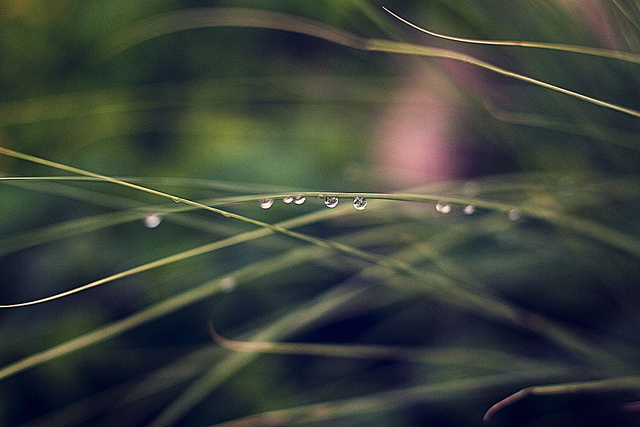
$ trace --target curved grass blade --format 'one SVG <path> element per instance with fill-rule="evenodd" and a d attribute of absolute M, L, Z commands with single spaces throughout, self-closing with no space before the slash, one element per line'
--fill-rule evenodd
<path fill-rule="evenodd" d="M 0 381 L 21 372 L 70 353 L 119 335 L 131 329 L 149 322 L 213 295 L 224 290 L 223 278 L 218 278 L 151 306 L 123 319 L 111 323 L 105 326 L 41 352 L 34 354 L 0 369 Z M 250 280 L 294 265 L 312 260 L 325 255 L 325 250 L 313 247 L 304 251 L 296 250 L 289 253 L 262 261 L 230 273 L 224 277 L 233 277 L 236 282 Z"/>
<path fill-rule="evenodd" d="M 480 349 L 460 348 L 420 348 L 401 346 L 313 343 L 294 343 L 255 341 L 241 341 L 233 340 L 223 337 L 215 329 L 211 320 L 208 324 L 210 334 L 215 343 L 224 348 L 232 351 L 254 353 L 265 353 L 287 355 L 306 355 L 322 357 L 352 358 L 359 359 L 375 359 L 418 362 L 438 366 L 464 366 L 491 370 L 499 372 L 522 369 L 538 369 L 547 368 L 552 369 L 557 373 L 563 372 L 569 374 L 573 368 L 565 364 L 554 366 L 548 363 L 541 363 L 537 361 L 499 352 Z"/>
<path fill-rule="evenodd" d="M 212 427 L 222 427 L 275 426 L 299 424 L 357 417 L 367 414 L 393 411 L 422 402 L 428 402 L 433 403 L 445 401 L 455 397 L 478 395 L 498 387 L 520 382 L 524 378 L 545 378 L 549 372 L 533 370 L 522 374 L 522 378 L 513 374 L 491 375 L 458 379 L 413 387 L 393 390 L 357 397 L 325 402 L 266 412 L 213 425 Z"/>
<path fill-rule="evenodd" d="M 364 287 L 354 287 L 338 286 L 316 297 L 310 302 L 290 311 L 283 317 L 263 327 L 251 336 L 251 340 L 274 340 L 296 332 L 302 330 L 312 323 L 356 299 L 364 291 Z M 213 390 L 225 381 L 236 372 L 259 356 L 257 353 L 240 353 L 234 352 L 221 362 L 212 367 L 210 371 L 205 374 L 188 387 L 181 396 L 172 402 L 150 425 L 156 427 L 174 425 L 179 419 L 207 396 Z"/>
<path fill-rule="evenodd" d="M 20 307 L 38 304 L 57 299 L 90 289 L 110 282 L 166 265 L 234 245 L 256 239 L 272 233 L 270 229 L 263 228 L 239 234 L 172 255 L 147 263 L 138 266 L 92 282 L 82 286 L 63 292 L 36 300 L 21 303 L 0 305 L 0 309 Z M 276 227 L 281 227 L 292 228 L 335 216 L 342 212 L 339 210 L 324 210 L 305 215 L 279 223 Z"/>
<path fill-rule="evenodd" d="M 483 418 L 483 422 L 489 422 L 492 417 L 499 411 L 528 396 L 533 395 L 563 394 L 568 393 L 594 392 L 605 391 L 634 390 L 640 390 L 640 377 L 636 376 L 618 378 L 610 378 L 601 380 L 569 383 L 539 386 L 527 387 L 511 395 L 492 406 L 485 414 Z"/>
<path fill-rule="evenodd" d="M 206 210 L 261 227 L 310 243 L 330 248 L 362 258 L 371 262 L 387 264 L 391 268 L 399 267 L 386 262 L 383 257 L 378 257 L 345 245 L 327 241 L 291 231 L 283 227 L 270 224 L 239 215 L 201 203 L 182 198 L 123 180 L 106 176 L 0 147 L 0 153 L 32 162 L 96 179 L 127 187 L 183 203 L 193 208 Z M 624 251 L 635 256 L 640 256 L 640 240 L 626 234 L 593 222 L 570 216 L 539 207 L 521 206 L 511 203 L 505 203 L 489 201 L 482 199 L 466 197 L 447 197 L 447 202 L 464 206 L 471 204 L 477 207 L 508 213 L 514 209 L 518 210 L 521 214 L 546 221 L 589 237 Z M 367 193 L 319 192 L 298 192 L 307 197 L 320 197 L 331 196 L 341 198 L 352 198 L 356 196 L 364 196 L 372 199 L 425 202 L 435 202 L 442 199 L 443 195 L 431 195 Z M 217 201 L 223 203 L 255 201 L 264 198 L 284 198 L 291 193 L 282 194 L 267 194 L 248 196 L 241 196 Z"/>
<path fill-rule="evenodd" d="M 601 366 L 612 365 L 613 358 L 608 352 L 594 346 L 554 322 L 548 321 L 540 315 L 523 310 L 503 299 L 478 289 L 466 289 L 460 286 L 453 280 L 445 276 L 415 269 L 410 265 L 397 259 L 367 252 L 346 244 L 313 237 L 293 231 L 280 225 L 273 225 L 149 188 L 110 177 L 54 162 L 0 147 L 0 153 L 58 169 L 103 180 L 112 183 L 184 203 L 186 205 L 202 209 L 261 227 L 261 229 L 235 236 L 139 266 L 62 293 L 35 301 L 8 305 L 0 305 L 0 308 L 11 308 L 37 304 L 70 295 L 111 281 L 223 247 L 275 232 L 309 243 L 318 247 L 347 254 L 397 273 L 406 278 L 412 279 L 401 285 L 405 288 L 437 295 L 442 300 L 457 307 L 480 314 L 486 318 L 516 326 L 540 334 Z M 617 235 L 611 236 L 606 229 L 590 222 L 547 211 L 541 211 L 537 214 L 552 223 L 560 224 L 569 229 L 579 224 L 582 229 L 588 230 L 602 241 L 613 238 L 619 245 L 629 244 L 628 236 Z M 635 244 L 640 255 L 640 243 L 634 240 L 630 243 Z M 624 369 L 623 365 L 615 364 L 615 369 Z M 458 202 L 462 199 L 452 198 L 451 202 Z M 394 196 L 380 195 L 388 199 Z M 334 193 L 344 195 L 351 193 Z M 502 204 L 488 204 L 498 206 Z"/>
<path fill-rule="evenodd" d="M 472 39 L 449 36 L 434 32 L 421 27 L 401 17 L 383 6 L 382 8 L 391 15 L 402 22 L 417 30 L 432 36 L 452 41 L 475 44 L 497 46 L 511 46 L 562 51 L 576 53 L 620 60 L 637 64 L 640 64 L 640 55 L 629 52 L 622 52 L 608 49 L 562 44 L 519 41 L 501 41 Z"/>
<path fill-rule="evenodd" d="M 628 132 L 623 132 L 617 129 L 609 127 L 601 127 L 590 122 L 582 123 L 577 123 L 525 113 L 509 112 L 501 110 L 489 102 L 485 101 L 484 106 L 491 116 L 506 123 L 518 124 L 535 127 L 545 128 L 572 134 L 584 136 L 602 141 L 617 146 L 636 151 L 640 151 L 640 144 L 637 143 L 638 135 Z"/>
<path fill-rule="evenodd" d="M 448 59 L 470 64 L 496 73 L 573 97 L 580 100 L 636 117 L 640 117 L 640 111 L 601 100 L 505 69 L 469 55 L 450 50 L 387 40 L 360 37 L 337 28 L 315 21 L 282 13 L 261 10 L 234 8 L 215 8 L 172 12 L 148 19 L 132 27 L 126 29 L 97 50 L 101 60 L 105 60 L 135 45 L 157 37 L 175 32 L 198 28 L 222 26 L 253 27 L 287 31 L 317 37 L 343 46 L 367 51 L 420 56 Z"/>

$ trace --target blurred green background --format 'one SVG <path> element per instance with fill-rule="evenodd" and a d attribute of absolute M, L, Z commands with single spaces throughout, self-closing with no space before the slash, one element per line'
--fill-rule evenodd
<path fill-rule="evenodd" d="M 0 311 L 0 363 L 4 366 L 130 316 L 241 268 L 256 268 L 232 292 L 220 293 L 102 342 L 1 380 L 0 385 L 0 425 L 209 425 L 262 412 L 322 402 L 344 403 L 301 411 L 311 425 L 480 425 L 483 413 L 496 402 L 525 386 L 638 375 L 638 253 L 581 234 L 578 217 L 621 235 L 625 247 L 638 248 L 638 119 L 454 61 L 360 51 L 295 33 L 255 28 L 201 28 L 159 36 L 103 60 L 99 49 L 124 30 L 151 16 L 193 8 L 240 7 L 283 12 L 316 20 L 364 37 L 399 40 L 461 51 L 522 74 L 633 109 L 640 110 L 639 64 L 558 51 L 462 44 L 428 37 L 385 14 L 383 6 L 428 29 L 461 37 L 574 44 L 640 52 L 640 8 L 636 2 L 392 1 L 76 1 L 0 0 L 0 146 L 109 176 L 144 178 L 144 185 L 193 200 L 242 195 L 295 193 L 304 191 L 373 192 L 409 191 L 503 202 L 559 213 L 556 221 L 524 217 L 511 222 L 504 212 L 484 208 L 469 217 L 456 205 L 448 216 L 436 212 L 432 204 L 371 200 L 363 213 L 351 209 L 309 221 L 298 231 L 404 261 L 425 274 L 491 295 L 562 326 L 603 356 L 599 362 L 571 349 L 561 334 L 519 328 L 416 281 L 346 254 L 313 254 L 314 246 L 280 235 L 267 236 L 142 273 L 46 304 Z M 255 229 L 252 225 L 204 212 L 170 213 L 172 202 L 98 181 L 0 181 L 0 304 L 11 304 L 55 294 L 172 254 Z M 393 345 L 454 350 L 440 363 L 295 355 L 265 355 L 247 360 L 214 344 L 206 330 L 210 318 L 224 336 L 297 342 Z M 634 424 L 637 413 L 620 411 L 621 405 L 640 399 L 633 388 L 530 402 L 493 421 L 497 425 Z M 222 206 L 233 212 L 268 223 L 329 210 L 312 198 L 300 206 L 276 204 L 263 211 L 255 201 Z M 0 173 L 5 176 L 52 176 L 61 171 L 0 155 Z M 157 230 L 145 228 L 137 209 L 167 213 Z M 294 424 L 295 415 L 288 414 L 271 424 Z M 135 220 L 119 221 L 128 212 L 138 212 Z"/>

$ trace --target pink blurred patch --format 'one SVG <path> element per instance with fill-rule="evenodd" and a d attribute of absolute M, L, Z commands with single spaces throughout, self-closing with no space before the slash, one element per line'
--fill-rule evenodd
<path fill-rule="evenodd" d="M 456 118 L 461 112 L 461 107 L 455 99 L 448 82 L 436 71 L 430 69 L 410 76 L 399 92 L 395 99 L 391 100 L 376 132 L 374 151 L 375 162 L 388 180 L 397 185 L 410 185 L 452 179 L 459 175 L 460 164 L 457 160 L 455 150 L 455 134 Z"/>

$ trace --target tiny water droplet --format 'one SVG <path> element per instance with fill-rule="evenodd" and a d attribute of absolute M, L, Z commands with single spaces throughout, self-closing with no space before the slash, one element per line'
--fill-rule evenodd
<path fill-rule="evenodd" d="M 335 208 L 338 204 L 339 200 L 337 197 L 331 196 L 327 196 L 324 200 L 324 204 L 329 208 Z"/>
<path fill-rule="evenodd" d="M 360 210 L 364 210 L 367 204 L 366 198 L 362 196 L 358 196 L 354 198 L 353 203 L 355 209 Z"/>
<path fill-rule="evenodd" d="M 263 209 L 268 209 L 273 205 L 274 201 L 273 199 L 269 198 L 265 198 L 260 200 L 260 207 Z"/>
<path fill-rule="evenodd" d="M 237 283 L 233 277 L 227 277 L 221 280 L 221 288 L 222 292 L 227 293 L 233 292 L 236 288 L 237 287 Z"/>
<path fill-rule="evenodd" d="M 295 204 L 299 205 L 303 204 L 306 200 L 306 197 L 301 195 L 299 195 L 295 197 L 294 202 Z"/>
<path fill-rule="evenodd" d="M 162 216 L 157 214 L 150 214 L 143 219 L 144 226 L 150 229 L 158 227 L 162 221 Z"/>
<path fill-rule="evenodd" d="M 521 214 L 518 209 L 512 209 L 508 214 L 508 218 L 512 221 L 515 221 L 521 218 Z"/>
<path fill-rule="evenodd" d="M 172 199 L 175 203 L 180 203 L 180 198 L 173 196 Z"/>
<path fill-rule="evenodd" d="M 451 210 L 451 206 L 445 202 L 441 201 L 438 201 L 435 207 L 438 212 L 445 214 L 449 213 Z"/>
<path fill-rule="evenodd" d="M 288 196 L 284 198 L 283 197 L 283 201 L 285 204 L 289 204 L 293 202 L 294 200 L 293 196 Z"/>
<path fill-rule="evenodd" d="M 476 210 L 475 206 L 471 205 L 467 205 L 463 210 L 464 214 L 469 215 L 473 214 Z"/>

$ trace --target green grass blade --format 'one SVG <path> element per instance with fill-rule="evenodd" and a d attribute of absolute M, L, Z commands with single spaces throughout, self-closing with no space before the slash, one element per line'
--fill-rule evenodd
<path fill-rule="evenodd" d="M 628 52 L 623 52 L 607 49 L 562 44 L 518 41 L 506 41 L 482 40 L 463 38 L 444 35 L 422 28 L 399 16 L 383 6 L 384 10 L 397 19 L 415 29 L 419 31 L 435 37 L 447 40 L 465 43 L 496 46 L 509 46 L 562 51 L 620 60 L 636 64 L 640 64 L 640 55 Z"/>
<path fill-rule="evenodd" d="M 504 76 L 542 87 L 596 105 L 636 117 L 640 117 L 639 111 L 595 98 L 508 70 L 471 56 L 454 51 L 388 40 L 363 38 L 325 24 L 287 14 L 251 9 L 201 9 L 168 13 L 148 20 L 125 30 L 104 46 L 100 47 L 98 51 L 101 59 L 105 60 L 135 45 L 157 37 L 175 32 L 198 28 L 222 26 L 254 27 L 294 32 L 324 39 L 344 46 L 367 51 L 448 59 L 473 65 Z"/>

